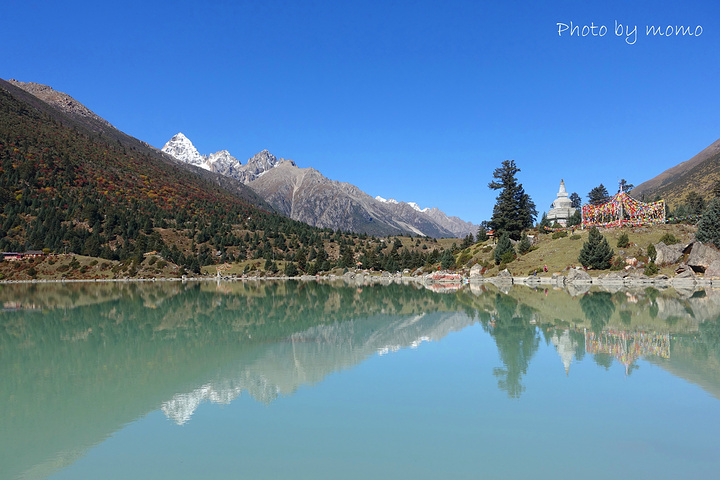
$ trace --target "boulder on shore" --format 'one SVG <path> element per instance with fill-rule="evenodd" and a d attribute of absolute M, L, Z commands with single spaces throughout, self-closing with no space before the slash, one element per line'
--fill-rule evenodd
<path fill-rule="evenodd" d="M 590 275 L 585 271 L 581 269 L 575 268 L 571 268 L 568 273 L 566 280 L 569 283 L 592 283 L 592 279 Z"/>
<path fill-rule="evenodd" d="M 469 274 L 469 278 L 482 278 L 482 268 L 483 268 L 480 264 L 476 264 L 471 267 Z"/>
<path fill-rule="evenodd" d="M 720 261 L 720 252 L 711 246 L 696 241 L 693 245 L 687 263 L 693 270 L 700 272 L 705 272 L 714 261 Z"/>
<path fill-rule="evenodd" d="M 720 260 L 714 260 L 706 269 L 704 274 L 705 278 L 716 279 L 720 279 Z"/>
<path fill-rule="evenodd" d="M 506 279 L 512 279 L 512 274 L 507 270 L 509 269 L 505 269 L 501 271 L 497 274 L 498 279 L 499 278 Z"/>
<path fill-rule="evenodd" d="M 673 264 L 678 262 L 682 256 L 685 246 L 681 244 L 667 245 L 662 242 L 658 242 L 660 243 L 654 244 L 657 254 L 655 262 L 657 265 L 668 264 Z"/>

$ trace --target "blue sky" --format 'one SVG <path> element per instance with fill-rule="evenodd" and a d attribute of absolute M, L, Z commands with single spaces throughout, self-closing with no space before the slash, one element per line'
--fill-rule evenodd
<path fill-rule="evenodd" d="M 589 190 L 602 183 L 614 194 L 620 177 L 636 185 L 689 158 L 720 137 L 720 4 L 717 0 L 459 1 L 231 1 L 117 2 L 4 0 L 0 50 L 0 78 L 43 83 L 73 96 L 118 128 L 159 148 L 181 130 L 203 154 L 226 149 L 243 163 L 261 149 L 318 170 L 330 179 L 353 183 L 367 193 L 437 208 L 475 223 L 490 218 L 497 193 L 486 188 L 503 160 L 513 159 L 521 170 L 518 176 L 540 211 L 548 210 L 563 177 L 569 192 L 578 192 L 586 201 Z M 694 35 L 646 35 L 646 26 L 687 26 Z M 581 35 L 585 25 L 606 26 L 604 36 Z M 558 23 L 572 24 L 579 34 L 558 33 Z M 628 26 L 637 27 L 635 37 L 626 35 Z"/>

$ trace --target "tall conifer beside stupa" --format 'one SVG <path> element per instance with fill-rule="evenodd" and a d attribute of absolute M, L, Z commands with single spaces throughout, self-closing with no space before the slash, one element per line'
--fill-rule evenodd
<path fill-rule="evenodd" d="M 489 183 L 488 187 L 494 190 L 500 190 L 489 225 L 495 232 L 496 236 L 505 231 L 514 240 L 519 240 L 523 230 L 532 227 L 537 213 L 535 204 L 525 192 L 522 185 L 517 182 L 516 175 L 520 170 L 515 164 L 514 160 L 504 160 L 500 168 L 495 169 L 493 176 L 496 180 Z"/>

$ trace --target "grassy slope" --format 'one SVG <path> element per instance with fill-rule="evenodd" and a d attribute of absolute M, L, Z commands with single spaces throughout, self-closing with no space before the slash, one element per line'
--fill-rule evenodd
<path fill-rule="evenodd" d="M 482 244 L 477 244 L 468 249 L 471 257 L 464 265 L 478 263 L 489 265 L 486 276 L 491 276 L 506 268 L 515 276 L 525 276 L 537 269 L 540 276 L 549 276 L 556 272 L 564 272 L 571 265 L 579 266 L 578 257 L 583 244 L 588 238 L 588 231 L 576 230 L 579 239 L 563 238 L 553 239 L 550 234 L 537 235 L 534 249 L 525 255 L 519 257 L 514 261 L 502 267 L 496 266 L 493 259 L 493 247 L 489 241 Z M 690 241 L 696 230 L 695 226 L 678 224 L 676 225 L 663 225 L 617 229 L 602 229 L 601 232 L 618 256 L 622 250 L 624 257 L 632 257 L 639 258 L 646 255 L 647 247 L 650 243 L 657 243 L 665 233 L 671 233 L 682 242 Z M 631 244 L 628 248 L 621 249 L 617 247 L 617 239 L 623 233 L 628 233 Z M 660 267 L 660 273 L 673 274 L 675 269 L 671 266 Z M 548 273 L 542 272 L 545 264 L 548 268 Z M 590 272 L 594 276 L 602 272 Z"/>

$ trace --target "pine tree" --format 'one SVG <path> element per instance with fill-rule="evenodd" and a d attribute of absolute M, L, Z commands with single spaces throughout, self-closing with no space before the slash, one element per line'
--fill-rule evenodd
<path fill-rule="evenodd" d="M 455 262 L 454 256 L 450 250 L 445 250 L 442 255 L 441 258 L 441 268 L 446 270 L 449 269 L 454 266 Z"/>
<path fill-rule="evenodd" d="M 628 183 L 625 179 L 621 179 L 619 185 L 618 193 L 621 191 L 625 192 L 629 192 L 631 190 L 635 187 L 634 184 Z"/>
<path fill-rule="evenodd" d="M 617 241 L 617 247 L 620 248 L 625 248 L 629 246 L 629 237 L 627 233 L 623 232 L 620 236 Z"/>
<path fill-rule="evenodd" d="M 599 186 L 594 188 L 590 191 L 588 195 L 589 203 L 592 205 L 600 205 L 606 203 L 609 199 L 608 191 L 604 185 L 600 184 Z"/>
<path fill-rule="evenodd" d="M 520 241 L 518 245 L 518 253 L 522 255 L 523 255 L 529 251 L 531 247 L 531 244 L 529 239 L 527 235 L 523 234 Z"/>
<path fill-rule="evenodd" d="M 520 170 L 515 164 L 514 160 L 507 160 L 502 162 L 502 166 L 494 171 L 493 176 L 496 180 L 489 183 L 488 187 L 494 190 L 501 190 L 493 210 L 493 215 L 489 225 L 496 233 L 507 232 L 512 239 L 518 240 L 523 229 L 531 228 L 537 215 L 535 204 L 525 192 L 521 184 L 517 182 L 516 175 Z"/>
<path fill-rule="evenodd" d="M 612 259 L 614 252 L 604 237 L 600 233 L 597 228 L 593 227 L 590 231 L 588 241 L 583 244 L 578 260 L 584 267 L 601 270 L 610 268 Z"/>
<path fill-rule="evenodd" d="M 580 196 L 575 192 L 573 192 L 569 197 L 569 198 L 571 202 L 571 207 L 577 209 L 581 208 L 582 201 Z"/>
<path fill-rule="evenodd" d="M 494 251 L 494 258 L 496 265 L 500 264 L 501 262 L 508 263 L 508 260 L 512 260 L 515 255 L 515 251 L 513 246 L 510 240 L 509 234 L 506 232 L 503 233 L 498 242 Z"/>
<path fill-rule="evenodd" d="M 293 262 L 288 262 L 285 267 L 285 276 L 289 277 L 293 277 L 297 275 L 298 273 L 298 269 L 295 263 Z"/>
<path fill-rule="evenodd" d="M 478 229 L 478 231 L 476 236 L 477 242 L 484 242 L 488 240 L 487 229 L 485 225 L 486 222 L 482 222 Z"/>
<path fill-rule="evenodd" d="M 715 245 L 715 247 L 720 248 L 720 198 L 715 197 L 709 204 L 705 210 L 702 217 L 698 223 L 698 230 L 696 234 L 696 239 L 701 242 L 706 243 L 711 243 Z"/>
<path fill-rule="evenodd" d="M 547 216 L 546 212 L 543 212 L 540 222 L 538 224 L 538 228 L 541 233 L 547 233 L 547 229 L 551 228 L 550 227 L 550 223 L 547 217 Z"/>
<path fill-rule="evenodd" d="M 581 211 L 580 209 L 576 209 L 575 211 L 568 220 L 568 226 L 573 226 L 580 225 L 582 222 L 582 216 Z"/>
<path fill-rule="evenodd" d="M 686 196 L 685 204 L 687 205 L 688 213 L 691 215 L 698 215 L 702 214 L 705 207 L 705 201 L 703 197 L 694 191 L 690 191 Z"/>

